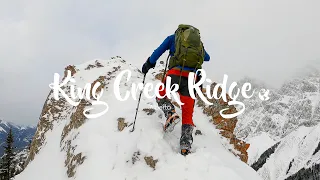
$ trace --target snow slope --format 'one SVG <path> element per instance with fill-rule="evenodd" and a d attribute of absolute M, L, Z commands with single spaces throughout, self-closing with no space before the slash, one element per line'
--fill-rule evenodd
<path fill-rule="evenodd" d="M 269 135 L 265 133 L 261 133 L 261 134 L 255 137 L 252 138 L 247 142 L 251 145 L 250 146 L 248 150 L 248 155 L 249 159 L 248 164 L 250 164 L 254 163 L 254 160 L 257 160 L 263 152 L 264 152 L 271 147 L 277 142 L 275 141 L 268 136 Z"/>
<path fill-rule="evenodd" d="M 121 58 L 117 57 L 110 60 L 91 61 L 75 67 L 76 71 L 74 75 L 77 87 L 84 87 L 84 83 L 90 83 L 102 76 L 106 76 L 103 95 L 101 101 L 109 103 L 109 111 L 104 115 L 95 119 L 87 119 L 83 122 L 73 116 L 77 113 L 77 108 L 63 102 L 59 108 L 52 106 L 54 102 L 52 93 L 49 94 L 45 107 L 64 109 L 58 115 L 49 110 L 49 113 L 42 112 L 43 119 L 39 122 L 36 139 L 42 137 L 40 144 L 33 143 L 34 155 L 30 154 L 30 162 L 24 171 L 15 178 L 15 180 L 57 180 L 62 180 L 70 178 L 81 180 L 94 179 L 131 180 L 170 179 L 178 180 L 182 179 L 203 180 L 208 179 L 231 180 L 260 180 L 259 175 L 251 168 L 226 149 L 227 143 L 221 137 L 213 124 L 209 122 L 209 118 L 202 113 L 202 109 L 196 107 L 194 117 L 197 129 L 201 130 L 202 135 L 194 135 L 193 153 L 185 157 L 179 154 L 179 141 L 181 125 L 177 125 L 172 133 L 165 134 L 162 129 L 162 124 L 165 120 L 162 112 L 158 109 L 154 98 L 148 98 L 142 95 L 135 131 L 130 132 L 134 118 L 137 101 L 131 97 L 125 101 L 120 101 L 115 98 L 113 84 L 116 76 L 123 70 L 130 69 L 132 73 L 131 79 L 127 82 L 123 79 L 120 86 L 120 92 L 123 98 L 126 91 L 131 89 L 132 83 L 142 82 L 143 76 L 136 67 L 132 66 Z M 147 75 L 146 82 L 159 83 L 153 78 L 152 71 Z M 123 118 L 126 124 L 123 130 L 119 127 L 119 118 Z M 104 107 L 95 107 L 90 113 L 101 112 Z M 149 113 L 142 110 L 148 108 L 156 110 Z M 151 159 L 151 166 L 146 164 Z M 177 108 L 178 113 L 181 114 L 181 110 Z M 40 128 L 47 126 L 51 128 Z M 92 67 L 98 64 L 100 66 Z"/>
<path fill-rule="evenodd" d="M 272 180 L 282 180 L 288 178 L 296 173 L 300 170 L 304 168 L 306 169 L 320 163 L 320 125 L 312 127 L 305 127 L 303 126 L 294 131 L 287 136 L 278 144 L 273 153 L 269 154 L 266 162 L 260 165 L 258 171 L 261 176 L 265 179 Z M 320 173 L 318 169 L 312 172 L 314 173 L 302 174 L 298 175 L 298 179 L 308 179 L 315 176 L 319 177 Z"/>

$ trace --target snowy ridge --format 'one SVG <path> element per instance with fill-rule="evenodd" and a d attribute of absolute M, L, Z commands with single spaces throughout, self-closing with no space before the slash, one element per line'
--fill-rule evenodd
<path fill-rule="evenodd" d="M 3 127 L 0 127 L 4 130 L 3 128 L 4 126 L 9 127 L 9 124 L 7 122 L 0 119 L 0 125 Z"/>
<path fill-rule="evenodd" d="M 104 94 L 100 100 L 109 103 L 109 111 L 104 115 L 95 119 L 86 119 L 79 113 L 82 107 L 91 107 L 90 103 L 84 101 L 79 107 L 73 107 L 69 104 L 62 101 L 58 103 L 52 99 L 52 93 L 48 95 L 48 100 L 45 104 L 35 139 L 42 137 L 43 141 L 33 142 L 31 149 L 35 149 L 30 155 L 28 165 L 20 175 L 16 176 L 15 180 L 57 179 L 62 180 L 72 178 L 79 180 L 92 179 L 96 180 L 103 179 L 137 179 L 142 180 L 159 179 L 210 179 L 215 178 L 221 180 L 227 179 L 240 180 L 252 179 L 259 180 L 259 175 L 225 148 L 225 143 L 206 115 L 202 114 L 202 109 L 195 107 L 195 124 L 203 135 L 194 135 L 193 153 L 185 157 L 179 154 L 178 146 L 181 125 L 177 125 L 174 131 L 169 134 L 163 134 L 162 125 L 165 119 L 162 113 L 158 108 L 154 98 L 150 99 L 142 95 L 135 131 L 130 132 L 134 118 L 137 101 L 131 97 L 125 101 L 120 101 L 115 98 L 113 90 L 113 84 L 116 76 L 123 70 L 130 69 L 133 75 L 127 83 L 123 78 L 120 87 L 120 93 L 123 98 L 127 90 L 131 90 L 132 83 L 142 82 L 143 76 L 140 71 L 119 57 L 108 60 L 91 61 L 79 66 L 74 66 L 75 72 L 73 76 L 76 80 L 76 87 L 84 87 L 84 83 L 91 83 L 99 78 L 103 83 Z M 154 78 L 152 70 L 146 78 L 146 82 L 159 83 Z M 91 113 L 101 112 L 103 108 L 95 106 Z M 181 115 L 181 110 L 177 107 L 177 112 Z"/>

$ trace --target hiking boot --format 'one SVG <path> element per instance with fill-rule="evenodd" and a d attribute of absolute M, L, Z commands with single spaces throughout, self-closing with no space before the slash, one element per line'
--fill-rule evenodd
<path fill-rule="evenodd" d="M 181 153 L 182 155 L 186 155 L 190 153 L 191 149 L 191 146 L 193 142 L 193 136 L 192 138 L 193 128 L 194 128 L 193 125 L 187 124 L 183 124 L 182 127 L 181 131 L 180 146 Z"/>
<path fill-rule="evenodd" d="M 175 126 L 180 120 L 179 115 L 175 112 L 175 108 L 173 104 L 170 101 L 170 100 L 166 98 L 160 99 L 156 98 L 159 107 L 164 113 L 167 120 L 166 121 L 164 125 L 164 131 L 168 132 L 172 132 L 173 131 Z"/>
<path fill-rule="evenodd" d="M 169 112 L 168 115 L 169 116 L 165 123 L 164 127 L 164 131 L 168 132 L 172 132 L 173 131 L 176 124 L 180 122 L 180 119 L 178 114 L 174 112 Z"/>

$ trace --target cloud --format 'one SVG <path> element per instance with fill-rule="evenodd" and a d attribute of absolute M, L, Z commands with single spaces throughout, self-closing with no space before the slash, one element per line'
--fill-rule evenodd
<path fill-rule="evenodd" d="M 211 61 L 205 67 L 211 79 L 221 81 L 224 74 L 228 74 L 231 80 L 237 80 L 244 76 L 250 76 L 262 80 L 271 85 L 278 86 L 295 73 L 296 69 L 312 63 L 320 61 L 320 34 L 320 13 L 318 9 L 320 1 L 316 0 L 301 1 L 297 0 L 287 0 L 279 1 L 275 0 L 263 1 L 245 0 L 241 1 L 233 0 L 220 1 L 212 0 L 193 1 L 189 0 L 170 1 L 168 0 L 158 1 L 138 0 L 134 1 L 98 0 L 87 1 L 81 0 L 65 1 L 61 0 L 49 1 L 31 0 L 27 2 L 21 0 L 1 2 L 0 11 L 0 78 L 1 87 L 0 94 L 1 104 L 0 115 L 7 120 L 27 124 L 37 122 L 44 101 L 49 91 L 48 84 L 53 80 L 53 73 L 57 72 L 61 73 L 64 67 L 70 64 L 80 64 L 91 59 L 98 58 L 107 59 L 118 54 L 139 67 L 159 44 L 163 41 L 165 37 L 174 32 L 178 24 L 183 23 L 193 24 L 200 29 L 205 46 L 211 57 Z M 165 59 L 165 55 L 160 58 Z"/>

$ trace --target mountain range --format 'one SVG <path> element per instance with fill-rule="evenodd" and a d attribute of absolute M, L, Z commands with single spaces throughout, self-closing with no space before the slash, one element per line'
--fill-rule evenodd
<path fill-rule="evenodd" d="M 252 166 L 265 180 L 303 179 L 316 179 L 320 177 L 320 172 L 314 169 L 319 168 L 320 158 L 320 131 L 319 127 L 320 117 L 320 72 L 316 69 L 309 69 L 303 75 L 299 75 L 286 82 L 279 89 L 270 89 L 270 101 L 262 101 L 257 98 L 247 99 L 242 100 L 246 106 L 246 110 L 239 118 L 235 131 L 237 137 L 251 144 L 248 150 L 249 157 L 248 164 Z M 254 87 L 259 89 L 262 85 L 255 81 Z M 246 78 L 246 81 L 254 81 Z"/>
<path fill-rule="evenodd" d="M 14 138 L 14 146 L 15 146 L 17 151 L 23 150 L 26 146 L 27 147 L 30 143 L 31 142 L 36 130 L 36 127 L 34 126 L 20 126 L 13 123 L 4 121 L 5 120 L 0 120 L 0 157 L 2 156 L 4 152 L 4 148 L 3 147 L 5 144 L 8 133 L 11 127 Z"/>

